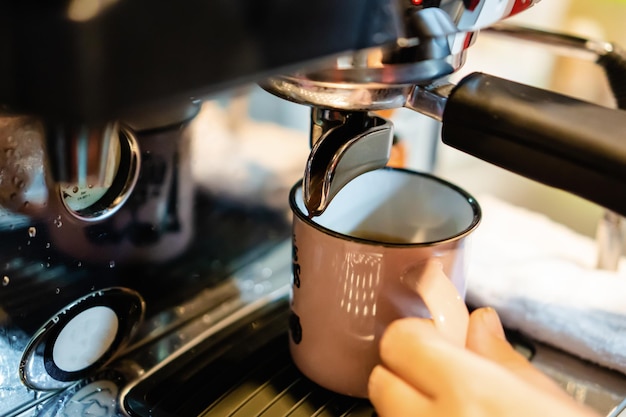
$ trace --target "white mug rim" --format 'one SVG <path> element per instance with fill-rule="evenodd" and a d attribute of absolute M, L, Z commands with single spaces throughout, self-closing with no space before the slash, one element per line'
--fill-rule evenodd
<path fill-rule="evenodd" d="M 291 210 L 299 219 L 309 226 L 327 235 L 346 241 L 375 246 L 392 247 L 403 247 L 410 248 L 435 246 L 459 240 L 470 234 L 480 223 L 482 216 L 482 212 L 480 206 L 475 198 L 469 193 L 462 188 L 450 182 L 432 174 L 403 168 L 385 167 L 379 170 L 395 171 L 417 176 L 436 182 L 456 192 L 461 195 L 466 203 L 468 203 L 472 211 L 472 220 L 469 225 L 459 232 L 447 237 L 431 241 L 417 242 L 386 242 L 353 236 L 343 233 L 338 232 L 317 223 L 306 214 L 302 212 L 296 201 L 296 193 L 302 186 L 302 180 L 295 183 L 292 187 L 289 194 L 289 202 Z"/>

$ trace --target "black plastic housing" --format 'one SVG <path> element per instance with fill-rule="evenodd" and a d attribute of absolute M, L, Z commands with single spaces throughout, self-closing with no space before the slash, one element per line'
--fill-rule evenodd
<path fill-rule="evenodd" d="M 102 5 L 103 9 L 92 17 L 71 18 L 71 7 L 82 2 L 25 0 L 0 3 L 0 104 L 14 111 L 32 113 L 51 119 L 95 123 L 119 118 L 120 114 L 147 105 L 176 103 L 222 90 L 331 55 L 389 42 L 396 39 L 388 0 L 317 0 L 313 1 L 269 0 L 121 0 L 91 3 Z"/>
<path fill-rule="evenodd" d="M 626 111 L 610 109 L 552 92 L 475 72 L 463 79 L 450 95 L 443 116 L 442 138 L 444 143 L 472 155 L 506 169 L 542 183 L 567 191 L 611 209 L 626 216 Z"/>

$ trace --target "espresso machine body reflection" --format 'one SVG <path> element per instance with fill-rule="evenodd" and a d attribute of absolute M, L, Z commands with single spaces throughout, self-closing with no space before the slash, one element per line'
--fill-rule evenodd
<path fill-rule="evenodd" d="M 599 138 L 607 147 L 580 160 L 578 147 L 557 141 L 545 147 L 523 139 L 534 134 L 532 129 L 515 136 L 511 149 L 496 140 L 521 118 L 474 100 L 496 84 L 498 99 L 520 104 L 521 96 L 555 104 L 553 132 L 572 116 L 567 112 L 581 103 L 516 85 L 509 96 L 502 94 L 514 84 L 478 75 L 452 86 L 446 78 L 461 68 L 479 31 L 539 3 L 527 0 L 359 0 L 303 2 L 290 1 L 162 2 L 117 0 L 110 2 L 59 2 L 43 6 L 24 2 L 0 6 L 0 48 L 6 57 L 0 67 L 0 121 L 14 121 L 0 132 L 4 155 L 0 169 L 0 278 L 0 415 L 81 415 L 96 409 L 108 415 L 170 415 L 223 415 L 225 393 L 250 369 L 275 382 L 274 369 L 287 369 L 288 378 L 300 378 L 288 362 L 283 335 L 287 328 L 286 301 L 291 280 L 290 227 L 282 211 L 259 204 L 244 205 L 200 189 L 191 171 L 190 141 L 212 139 L 192 137 L 201 101 L 229 88 L 255 82 L 276 96 L 311 107 L 311 155 L 302 164 L 310 213 L 321 212 L 341 186 L 359 174 L 386 164 L 385 145 L 392 139 L 389 123 L 370 112 L 404 106 L 441 120 L 450 144 L 536 179 L 575 192 L 624 213 L 623 201 L 598 191 L 597 182 L 623 188 L 626 154 L 609 132 Z M 317 410 L 325 408 L 342 416 L 371 411 L 367 402 L 338 397 L 307 384 L 300 392 L 306 398 L 296 408 Z M 626 123 L 622 113 L 586 106 L 599 125 Z M 544 158 L 540 168 L 529 170 L 509 156 L 520 150 Z M 457 140 L 464 128 L 484 138 L 480 150 L 466 149 Z M 210 391 L 211 400 L 179 400 L 201 389 Z M 593 125 L 577 137 L 581 149 L 588 145 Z M 533 122 L 539 131 L 550 121 L 539 119 Z M 555 163 L 568 171 L 546 170 Z M 176 391 L 170 381 L 184 381 Z"/>

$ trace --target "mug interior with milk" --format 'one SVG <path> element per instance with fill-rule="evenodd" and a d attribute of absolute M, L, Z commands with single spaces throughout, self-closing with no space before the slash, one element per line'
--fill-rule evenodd
<path fill-rule="evenodd" d="M 456 239 L 472 230 L 477 225 L 480 218 L 480 208 L 473 197 L 460 188 L 446 181 L 429 174 L 393 168 L 385 168 L 363 174 L 348 183 L 334 198 L 327 209 L 322 215 L 309 219 L 306 215 L 307 211 L 302 196 L 302 189 L 297 189 L 290 203 L 297 206 L 296 214 L 321 227 L 328 233 L 346 235 L 359 240 L 390 244 L 435 244 L 447 240 Z"/>

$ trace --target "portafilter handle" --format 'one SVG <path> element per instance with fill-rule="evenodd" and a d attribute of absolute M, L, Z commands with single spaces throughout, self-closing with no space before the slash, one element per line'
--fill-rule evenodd
<path fill-rule="evenodd" d="M 511 171 L 537 181 L 569 192 L 592 201 L 626 216 L 626 115 L 626 111 L 611 109 L 556 93 L 481 73 L 474 73 L 465 77 L 455 86 L 443 86 L 427 89 L 417 86 L 406 107 L 428 114 L 442 121 L 442 139 L 447 145 Z"/>
<path fill-rule="evenodd" d="M 610 42 L 585 38 L 573 35 L 520 26 L 499 23 L 487 29 L 486 32 L 516 39 L 553 47 L 565 54 L 588 60 L 593 61 L 603 69 L 617 106 L 621 109 L 626 109 L 626 52 L 620 47 Z M 599 220 L 596 232 L 596 237 L 598 245 L 598 257 L 597 268 L 614 271 L 618 270 L 624 244 L 624 238 L 622 230 L 623 217 L 607 208 Z"/>

